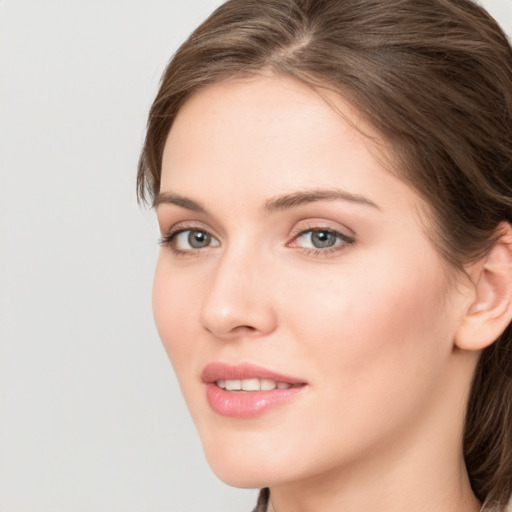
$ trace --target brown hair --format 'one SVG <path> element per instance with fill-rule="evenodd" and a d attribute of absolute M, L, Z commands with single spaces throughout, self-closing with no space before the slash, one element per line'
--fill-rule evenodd
<path fill-rule="evenodd" d="M 431 206 L 434 241 L 451 266 L 459 269 L 483 255 L 499 236 L 498 228 L 501 222 L 512 222 L 512 50 L 503 32 L 486 11 L 469 0 L 230 0 L 219 8 L 194 32 L 173 57 L 163 76 L 160 89 L 150 111 L 146 138 L 139 164 L 138 193 L 140 199 L 155 198 L 159 191 L 162 155 L 167 135 L 179 110 L 193 93 L 211 84 L 268 70 L 293 77 L 317 89 L 326 87 L 339 93 L 352 104 L 390 144 L 400 177 L 415 189 Z M 464 455 L 473 490 L 480 500 L 503 508 L 512 490 L 512 331 L 510 325 L 499 339 L 483 351 L 475 375 L 467 408 L 464 444 Z"/>

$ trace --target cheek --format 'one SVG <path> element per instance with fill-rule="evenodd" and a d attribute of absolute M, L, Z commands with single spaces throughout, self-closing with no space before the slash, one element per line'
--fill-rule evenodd
<path fill-rule="evenodd" d="M 294 327 L 293 337 L 300 340 L 303 351 L 302 357 L 313 362 L 314 379 L 330 392 L 322 394 L 323 406 L 342 412 L 340 403 L 344 410 L 360 411 L 351 418 L 359 418 L 362 424 L 353 427 L 362 428 L 370 413 L 390 407 L 397 414 L 406 414 L 432 393 L 452 349 L 452 326 L 442 307 L 446 281 L 441 272 L 430 276 L 422 268 L 438 268 L 430 266 L 416 266 L 408 268 L 395 258 L 393 262 L 384 260 L 379 267 L 366 266 L 359 272 L 346 272 L 341 279 L 320 280 L 303 284 L 310 293 L 289 302 L 290 316 L 287 324 Z M 371 419 L 385 422 L 389 414 L 376 415 Z"/>
<path fill-rule="evenodd" d="M 190 360 L 197 351 L 197 347 L 189 341 L 194 337 L 193 330 L 198 323 L 197 318 L 198 313 L 193 307 L 198 304 L 201 291 L 198 287 L 199 283 L 188 283 L 184 275 L 175 269 L 170 269 L 166 263 L 164 250 L 162 251 L 157 264 L 154 277 L 152 299 L 154 317 L 156 326 L 163 344 L 176 373 L 179 379 L 181 372 L 190 367 Z"/>

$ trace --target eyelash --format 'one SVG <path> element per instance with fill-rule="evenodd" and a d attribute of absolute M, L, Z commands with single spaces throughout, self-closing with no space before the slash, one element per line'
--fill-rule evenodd
<path fill-rule="evenodd" d="M 180 234 L 188 232 L 195 232 L 193 231 L 204 233 L 212 238 L 216 240 L 216 239 L 209 231 L 198 225 L 191 225 L 187 226 L 178 226 L 173 228 L 167 233 L 162 235 L 158 241 L 161 246 L 169 247 L 175 255 L 180 256 L 187 256 L 196 255 L 200 249 L 188 249 L 186 250 L 178 249 L 175 244 L 177 238 Z"/>
<path fill-rule="evenodd" d="M 336 237 L 337 243 L 331 246 L 323 248 L 316 248 L 296 247 L 301 253 L 312 256 L 326 256 L 335 252 L 338 252 L 355 243 L 354 238 L 332 228 L 317 226 L 310 226 L 305 229 L 303 228 L 296 231 L 292 236 L 292 240 L 286 244 L 286 247 L 294 247 L 293 243 L 309 233 L 327 233 Z M 218 242 L 217 240 L 209 231 L 198 225 L 191 225 L 187 226 L 180 226 L 173 228 L 167 233 L 161 236 L 158 243 L 163 246 L 169 247 L 176 256 L 190 256 L 197 255 L 201 248 L 184 250 L 176 248 L 176 240 L 179 235 L 188 232 L 200 232 L 205 234 Z M 213 247 L 220 245 L 218 244 Z"/>

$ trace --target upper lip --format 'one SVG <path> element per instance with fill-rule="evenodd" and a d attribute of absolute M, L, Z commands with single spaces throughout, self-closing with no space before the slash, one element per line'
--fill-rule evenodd
<path fill-rule="evenodd" d="M 272 380 L 276 382 L 283 382 L 293 384 L 305 384 L 306 382 L 302 379 L 290 376 L 284 375 L 266 368 L 248 363 L 231 364 L 220 362 L 213 362 L 207 364 L 202 371 L 201 376 L 203 382 L 208 383 L 214 382 L 218 380 L 239 380 L 255 378 Z"/>

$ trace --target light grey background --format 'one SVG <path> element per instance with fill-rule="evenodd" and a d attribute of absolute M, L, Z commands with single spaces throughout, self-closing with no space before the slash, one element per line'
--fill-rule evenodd
<path fill-rule="evenodd" d="M 152 275 L 157 249 L 157 229 L 152 213 L 138 208 L 135 199 L 135 172 L 147 114 L 163 67 L 179 43 L 220 2 L 216 0 L 0 0 L 0 406 L 0 512 L 240 512 L 252 510 L 256 492 L 229 488 L 215 479 L 204 461 L 199 442 L 152 321 L 150 297 Z M 512 0 L 487 0 L 483 2 L 512 34 Z"/>

